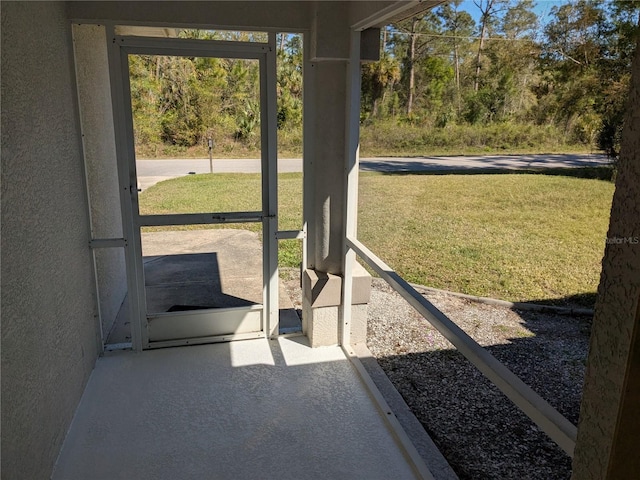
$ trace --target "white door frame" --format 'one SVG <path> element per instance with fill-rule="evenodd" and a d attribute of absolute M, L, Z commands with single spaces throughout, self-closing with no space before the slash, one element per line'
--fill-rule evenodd
<path fill-rule="evenodd" d="M 276 337 L 279 332 L 277 210 L 277 126 L 275 33 L 268 33 L 269 43 L 215 41 L 172 38 L 155 38 L 115 35 L 113 25 L 107 25 L 107 39 L 111 87 L 123 226 L 132 345 L 135 351 L 154 347 L 222 341 L 260 336 Z M 129 54 L 251 59 L 259 61 L 260 69 L 262 194 L 262 211 L 206 214 L 139 216 L 139 211 L 128 63 Z M 263 303 L 260 313 L 260 328 L 258 332 L 243 333 L 219 335 L 203 335 L 201 331 L 196 337 L 173 340 L 150 341 L 143 268 L 140 228 L 147 225 L 244 222 L 258 221 L 263 223 Z M 220 313 L 236 317 L 238 325 L 246 322 L 246 318 L 231 309 L 220 309 Z M 197 323 L 203 316 L 201 312 L 180 312 Z M 248 309 L 254 316 L 257 309 L 253 307 Z"/>

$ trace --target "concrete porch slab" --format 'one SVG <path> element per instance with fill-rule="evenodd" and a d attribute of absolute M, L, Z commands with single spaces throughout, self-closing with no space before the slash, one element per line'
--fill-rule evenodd
<path fill-rule="evenodd" d="M 146 351 L 141 353 L 111 352 L 98 360 L 64 444 L 53 475 L 54 480 L 89 479 L 282 479 L 408 479 L 416 476 L 353 366 L 339 347 L 309 348 L 305 337 L 281 338 L 277 340 L 263 339 Z"/>
<path fill-rule="evenodd" d="M 208 308 L 221 308 L 245 306 L 262 303 L 262 246 L 257 233 L 239 229 L 202 229 L 204 230 L 142 232 L 142 248 L 146 290 L 147 312 L 151 314 L 164 312 Z M 286 289 L 279 285 L 280 333 L 289 333 L 301 331 L 301 323 Z M 125 297 L 112 328 L 107 337 L 107 344 L 123 344 L 131 341 L 128 298 Z"/>

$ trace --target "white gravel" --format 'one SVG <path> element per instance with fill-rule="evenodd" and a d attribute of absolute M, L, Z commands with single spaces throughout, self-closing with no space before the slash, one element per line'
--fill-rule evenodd
<path fill-rule="evenodd" d="M 368 346 L 385 372 L 461 479 L 566 479 L 571 475 L 571 459 L 543 433 L 473 366 L 441 335 L 382 280 L 375 278 L 369 307 Z M 467 333 L 488 350 L 572 422 L 577 423 L 591 319 L 534 312 L 514 311 L 507 308 L 479 303 L 444 294 L 427 293 L 426 297 Z"/>

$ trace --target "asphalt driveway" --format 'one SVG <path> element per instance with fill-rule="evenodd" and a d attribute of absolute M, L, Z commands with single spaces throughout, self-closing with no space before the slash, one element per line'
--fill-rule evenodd
<path fill-rule="evenodd" d="M 360 158 L 360 171 L 401 172 L 418 172 L 460 170 L 478 171 L 500 169 L 581 168 L 607 165 L 610 161 L 606 156 L 599 154 L 546 154 L 542 155 L 503 155 L 481 156 L 433 156 Z M 195 173 L 210 173 L 209 159 L 163 159 L 159 160 L 136 160 L 140 188 L 144 190 L 160 181 Z M 213 171 L 219 173 L 260 173 L 260 159 L 213 159 Z M 302 159 L 278 159 L 278 173 L 302 172 Z"/>

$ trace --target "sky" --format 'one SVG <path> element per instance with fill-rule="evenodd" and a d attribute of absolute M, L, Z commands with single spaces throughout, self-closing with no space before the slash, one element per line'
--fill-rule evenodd
<path fill-rule="evenodd" d="M 542 24 L 546 23 L 552 7 L 569 3 L 570 0 L 534 0 L 534 11 L 538 16 Z M 478 22 L 479 16 L 479 9 L 474 4 L 472 0 L 464 0 L 461 4 L 460 8 L 470 13 L 476 22 Z"/>

